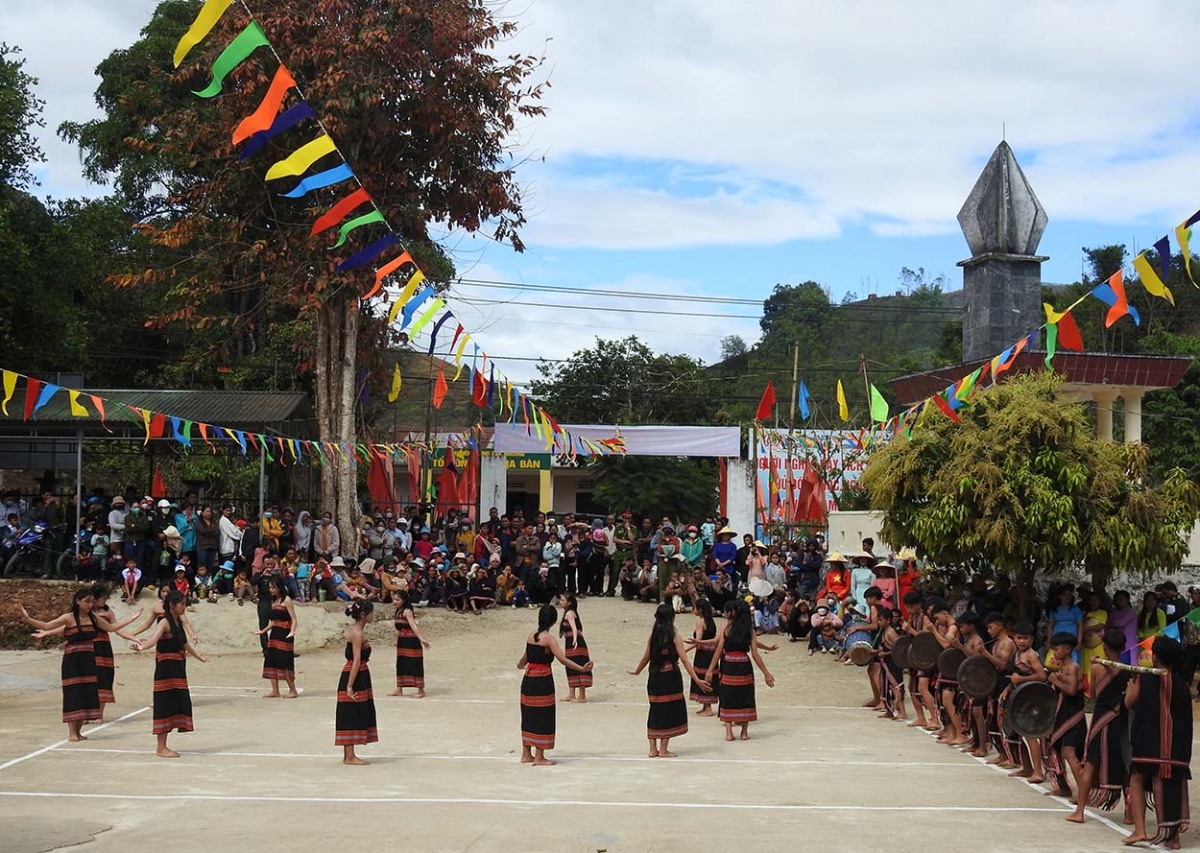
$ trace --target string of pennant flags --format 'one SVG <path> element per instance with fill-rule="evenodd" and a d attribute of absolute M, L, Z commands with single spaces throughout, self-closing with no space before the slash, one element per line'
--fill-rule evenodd
<path fill-rule="evenodd" d="M 871 427 L 859 431 L 860 441 L 875 432 L 890 436 L 900 434 L 911 440 L 914 429 L 935 409 L 954 423 L 961 423 L 960 410 L 970 405 L 970 400 L 981 383 L 990 376 L 992 385 L 1015 364 L 1021 353 L 1036 347 L 1044 332 L 1045 336 L 1045 367 L 1053 369 L 1053 360 L 1060 351 L 1085 352 L 1082 336 L 1072 312 L 1089 299 L 1096 299 L 1108 308 L 1105 318 L 1105 328 L 1111 328 L 1119 319 L 1128 316 L 1140 327 L 1141 315 L 1128 299 L 1122 268 L 1063 310 L 1058 312 L 1050 303 L 1043 303 L 1046 322 L 973 371 L 937 393 L 893 416 L 881 392 L 866 376 L 865 362 L 861 368 L 868 393 Z M 1132 265 L 1146 293 L 1175 305 L 1174 295 L 1166 284 L 1170 272 L 1171 248 L 1169 234 L 1153 243 L 1154 264 L 1147 249 L 1134 258 Z M 1190 251 L 1191 229 L 1200 219 L 1199 210 L 1173 229 L 1188 279 L 1198 289 Z M 756 424 L 768 420 L 774 410 L 776 399 L 773 385 L 769 380 L 755 415 Z M 810 396 L 805 382 L 800 378 L 795 408 L 805 422 L 811 417 Z M 843 382 L 837 379 L 835 397 L 840 419 L 846 423 L 850 418 Z M 793 433 L 791 448 L 806 449 L 800 433 Z"/>
<path fill-rule="evenodd" d="M 516 424 L 519 413 L 529 433 L 544 439 L 547 452 L 558 442 L 573 456 L 625 455 L 625 443 L 619 436 L 601 442 L 570 434 L 545 410 L 535 404 L 497 368 L 429 282 L 332 137 L 245 1 L 237 0 L 249 21 L 212 62 L 210 84 L 192 94 L 205 99 L 220 95 L 229 74 L 261 48 L 266 48 L 279 64 L 259 106 L 234 129 L 231 141 L 240 148 L 239 159 L 246 160 L 260 153 L 271 140 L 307 126 L 314 128 L 318 134 L 266 169 L 266 182 L 299 179 L 282 197 L 296 200 L 326 188 L 344 189 L 347 193 L 314 221 L 309 234 L 312 239 L 336 229 L 337 237 L 330 250 L 342 249 L 359 229 L 383 230 L 383 234 L 338 262 L 337 271 L 342 274 L 370 266 L 374 271 L 373 283 L 360 298 L 364 303 L 379 295 L 390 296 L 384 282 L 403 281 L 387 315 L 387 325 L 406 335 L 410 342 L 428 328 L 428 355 L 433 356 L 440 336 L 452 330 L 453 378 L 447 378 L 447 362 L 440 360 L 431 404 L 440 410 L 451 384 L 460 381 L 465 368 L 472 405 L 497 410 L 496 417 Z M 174 64 L 177 69 L 194 49 L 203 43 L 236 0 L 207 0 L 174 51 Z M 403 377 L 398 363 L 393 371 L 387 400 L 395 404 L 403 389 Z M 467 347 L 471 348 L 468 368 Z"/>

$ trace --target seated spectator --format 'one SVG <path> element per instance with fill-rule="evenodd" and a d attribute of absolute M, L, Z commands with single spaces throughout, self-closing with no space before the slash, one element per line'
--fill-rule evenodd
<path fill-rule="evenodd" d="M 513 608 L 525 608 L 535 606 L 530 602 L 530 597 L 524 582 L 518 579 L 518 583 L 513 598 Z"/>
<path fill-rule="evenodd" d="M 495 597 L 496 603 L 502 606 L 512 605 L 514 601 L 514 595 L 520 581 L 509 566 L 505 566 L 495 580 Z"/>
<path fill-rule="evenodd" d="M 734 598 L 735 594 L 733 576 L 723 569 L 718 568 L 714 577 L 710 579 L 708 583 L 706 596 L 717 610 L 723 610 L 725 604 Z"/>
<path fill-rule="evenodd" d="M 212 590 L 213 578 L 208 573 L 207 565 L 200 565 L 197 570 L 197 574 L 194 582 L 193 589 L 194 596 L 198 600 L 202 599 L 215 604 L 218 598 L 212 594 Z"/>
<path fill-rule="evenodd" d="M 780 619 L 779 614 L 780 603 L 778 593 L 756 600 L 753 616 L 756 630 L 760 633 L 775 634 L 779 632 Z"/>
<path fill-rule="evenodd" d="M 231 560 L 225 560 L 220 564 L 214 577 L 213 584 L 217 595 L 232 595 L 234 585 L 235 569 L 235 563 Z"/>
<path fill-rule="evenodd" d="M 658 574 L 655 567 L 647 557 L 642 562 L 636 582 L 638 589 L 638 600 L 644 602 L 656 602 L 658 598 L 659 587 L 658 582 Z"/>
<path fill-rule="evenodd" d="M 468 599 L 472 612 L 479 614 L 483 610 L 495 605 L 495 587 L 489 578 L 487 570 L 481 566 L 475 565 L 473 574 L 469 582 L 469 595 Z"/>
<path fill-rule="evenodd" d="M 237 602 L 239 606 L 244 606 L 245 599 L 253 597 L 253 587 L 248 578 L 246 569 L 239 569 L 234 579 L 232 596 Z"/>
<path fill-rule="evenodd" d="M 822 605 L 817 608 L 815 613 L 811 618 L 811 627 L 815 637 L 815 647 L 810 647 L 810 655 L 817 650 L 827 653 L 835 653 L 840 651 L 841 645 L 838 639 L 838 633 L 843 624 L 843 620 L 830 612 L 828 606 Z"/>
<path fill-rule="evenodd" d="M 639 571 L 635 561 L 632 557 L 628 557 L 624 561 L 619 571 L 618 578 L 623 600 L 630 601 L 637 597 L 638 591 L 638 579 Z"/>
<path fill-rule="evenodd" d="M 543 562 L 539 569 L 534 573 L 528 586 L 530 602 L 535 605 L 549 605 L 557 593 L 556 581 L 547 563 Z"/>
<path fill-rule="evenodd" d="M 142 588 L 142 574 L 135 557 L 131 557 L 126 560 L 126 567 L 122 574 L 122 601 L 135 602 Z"/>
<path fill-rule="evenodd" d="M 384 570 L 380 576 L 381 586 L 381 601 L 392 602 L 393 594 L 408 589 L 407 574 L 401 575 L 398 560 L 394 557 L 390 557 L 385 562 Z"/>
<path fill-rule="evenodd" d="M 454 566 L 447 574 L 445 589 L 445 601 L 447 609 L 457 612 L 467 612 L 469 597 L 469 589 L 467 580 L 456 562 Z"/>
<path fill-rule="evenodd" d="M 812 616 L 811 605 L 807 598 L 800 598 L 792 610 L 786 623 L 790 637 L 790 642 L 796 642 L 807 638 L 812 630 L 811 622 Z"/>

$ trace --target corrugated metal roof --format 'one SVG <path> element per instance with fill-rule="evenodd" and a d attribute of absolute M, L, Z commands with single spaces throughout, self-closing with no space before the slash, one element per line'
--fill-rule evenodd
<path fill-rule="evenodd" d="M 307 395 L 300 392 L 188 390 L 81 389 L 81 402 L 89 412 L 88 418 L 71 416 L 68 393 L 64 390 L 57 393 L 27 424 L 23 424 L 24 391 L 22 387 L 8 406 L 9 415 L 0 414 L 0 426 L 52 426 L 69 425 L 74 428 L 100 427 L 101 422 L 93 404 L 85 395 L 94 394 L 107 400 L 119 402 L 186 420 L 236 428 L 255 427 L 299 421 L 312 421 L 312 412 Z M 126 410 L 123 415 L 109 406 L 106 413 L 110 426 L 129 417 Z"/>

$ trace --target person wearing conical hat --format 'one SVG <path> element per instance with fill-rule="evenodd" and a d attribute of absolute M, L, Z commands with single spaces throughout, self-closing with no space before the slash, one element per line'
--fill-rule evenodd
<path fill-rule="evenodd" d="M 840 601 L 844 600 L 850 595 L 850 575 L 847 569 L 847 558 L 839 552 L 834 552 L 827 557 L 828 566 L 823 587 L 818 593 L 817 600 L 824 600 L 830 595 L 835 596 Z"/>
<path fill-rule="evenodd" d="M 728 575 L 734 574 L 738 548 L 733 542 L 736 532 L 731 527 L 725 526 L 716 533 L 716 540 L 712 548 L 713 570 L 722 570 Z"/>

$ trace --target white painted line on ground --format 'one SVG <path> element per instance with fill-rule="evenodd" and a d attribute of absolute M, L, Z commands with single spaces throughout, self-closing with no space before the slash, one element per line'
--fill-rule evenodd
<path fill-rule="evenodd" d="M 64 739 L 20 757 L 11 760 L 0 765 L 0 771 L 20 763 L 56 749 L 69 741 Z M 129 719 L 150 710 L 149 706 L 139 709 L 109 722 L 85 729 L 90 734 Z"/>
<path fill-rule="evenodd" d="M 0 797 L 60 799 L 84 799 L 175 802 L 210 801 L 322 804 L 490 805 L 530 807 L 564 806 L 575 807 L 581 806 L 654 809 L 810 812 L 819 811 L 1005 813 L 1046 813 L 1062 815 L 1059 808 L 1013 807 L 932 806 L 752 804 L 625 801 L 553 800 L 482 798 L 384 797 L 294 797 L 251 795 L 197 794 L 171 794 L 149 795 L 13 791 L 0 791 Z"/>
<path fill-rule="evenodd" d="M 858 766 L 900 767 L 940 767 L 969 769 L 970 765 L 955 761 L 942 762 L 836 761 L 773 759 L 733 759 L 697 757 L 691 756 L 677 763 L 707 763 L 741 765 L 824 766 L 829 767 Z M 297 759 L 329 759 L 334 753 L 235 752 L 230 751 L 184 751 L 186 755 L 201 757 L 223 757 Z M 516 755 L 467 755 L 404 753 L 400 754 L 375 754 L 377 758 L 441 761 L 516 761 Z M 564 763 L 593 761 L 600 762 L 652 762 L 659 766 L 667 762 L 643 756 L 556 756 L 556 760 Z M 67 747 L 54 750 L 59 753 L 88 753 L 154 755 L 154 750 L 76 747 Z"/>

